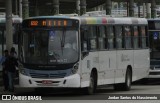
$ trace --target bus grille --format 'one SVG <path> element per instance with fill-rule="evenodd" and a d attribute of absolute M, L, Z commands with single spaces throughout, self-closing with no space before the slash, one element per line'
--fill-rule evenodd
<path fill-rule="evenodd" d="M 30 73 L 31 77 L 34 78 L 64 78 L 66 75 L 66 73 L 56 74 L 46 74 L 34 73 Z"/>
<path fill-rule="evenodd" d="M 160 72 L 150 72 L 149 75 L 160 75 Z"/>

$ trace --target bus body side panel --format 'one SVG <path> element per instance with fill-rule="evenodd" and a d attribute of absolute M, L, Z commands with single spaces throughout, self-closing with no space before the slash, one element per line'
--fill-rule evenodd
<path fill-rule="evenodd" d="M 134 50 L 134 67 L 133 74 L 132 78 L 133 76 L 132 81 L 133 81 L 143 78 L 147 76 L 148 76 L 149 70 L 149 63 L 150 65 L 149 58 L 149 50 L 147 49 L 143 49 L 145 50 Z"/>
<path fill-rule="evenodd" d="M 130 66 L 133 68 L 133 59 L 134 55 L 133 54 L 133 50 L 121 50 L 117 51 L 117 67 L 116 74 L 114 75 L 116 75 L 115 79 L 115 83 L 120 83 L 125 82 L 125 78 L 127 67 Z"/>
<path fill-rule="evenodd" d="M 99 54 L 99 66 L 98 81 L 98 85 L 109 84 L 113 84 L 114 82 L 115 73 L 116 67 L 116 51 L 100 51 Z"/>
<path fill-rule="evenodd" d="M 82 69 L 81 74 L 81 87 L 88 87 L 89 85 L 89 81 L 91 72 L 93 68 L 94 68 L 98 69 L 99 67 L 99 57 L 98 59 L 99 55 L 98 57 L 98 52 L 89 52 L 88 56 L 87 54 L 86 57 L 83 58 L 83 60 L 81 60 L 81 68 L 82 66 L 81 71 Z"/>

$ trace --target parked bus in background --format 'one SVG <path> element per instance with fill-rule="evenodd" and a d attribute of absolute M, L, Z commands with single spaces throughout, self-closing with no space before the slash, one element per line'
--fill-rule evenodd
<path fill-rule="evenodd" d="M 4 51 L 6 48 L 6 20 L 5 13 L 0 13 L 0 56 L 2 56 Z M 19 28 L 20 28 L 22 22 L 22 18 L 21 18 L 16 15 L 12 15 L 13 27 L 13 46 L 15 47 L 17 54 L 18 52 L 18 34 L 20 30 Z M 2 69 L 1 64 L 0 66 L 0 72 Z"/>
<path fill-rule="evenodd" d="M 19 52 L 19 60 L 21 64 L 19 68 L 20 70 L 19 79 L 20 87 L 27 87 L 37 88 L 42 87 L 65 88 L 82 88 L 89 94 L 93 94 L 96 90 L 97 86 L 102 85 L 109 84 L 113 84 L 116 90 L 130 90 L 131 86 L 131 82 L 138 80 L 147 76 L 149 72 L 149 65 L 150 61 L 149 57 L 148 38 L 147 28 L 148 23 L 145 18 L 124 18 L 102 17 L 85 17 L 47 16 L 43 16 L 41 17 L 33 17 L 23 20 L 22 25 L 22 35 L 20 35 Z"/>
<path fill-rule="evenodd" d="M 150 49 L 150 59 L 151 57 L 150 64 L 150 69 L 151 67 L 148 78 L 160 78 L 160 18 L 156 18 L 158 19 L 148 19 L 148 29 L 149 33 Z"/>

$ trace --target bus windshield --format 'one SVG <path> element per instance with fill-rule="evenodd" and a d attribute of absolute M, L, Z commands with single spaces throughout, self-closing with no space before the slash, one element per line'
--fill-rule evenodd
<path fill-rule="evenodd" d="M 160 44 L 159 46 L 160 42 L 160 31 L 149 31 L 150 39 L 150 45 L 151 53 L 150 51 L 151 55 L 150 53 L 151 59 L 159 59 L 160 57 Z"/>
<path fill-rule="evenodd" d="M 78 41 L 77 39 L 78 35 L 78 31 L 74 29 L 67 29 L 61 28 L 63 29 L 45 30 L 33 30 L 27 31 L 25 29 L 24 33 L 23 40 L 24 47 L 23 62 L 33 64 L 44 64 L 42 65 L 49 64 L 60 64 L 75 63 L 78 59 Z"/>

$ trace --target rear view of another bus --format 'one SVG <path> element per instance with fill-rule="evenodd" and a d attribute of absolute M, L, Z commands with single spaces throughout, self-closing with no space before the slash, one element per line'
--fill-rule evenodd
<path fill-rule="evenodd" d="M 150 59 L 151 57 L 150 64 L 150 71 L 148 79 L 149 78 L 160 78 L 160 19 L 148 19 L 148 27 L 149 33 L 150 49 Z"/>

